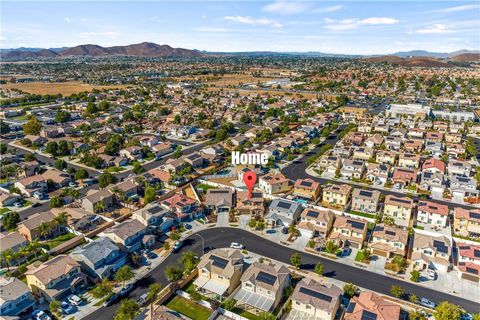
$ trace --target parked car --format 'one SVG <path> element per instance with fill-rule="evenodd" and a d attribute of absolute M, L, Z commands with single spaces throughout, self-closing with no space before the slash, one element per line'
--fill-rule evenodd
<path fill-rule="evenodd" d="M 204 248 L 204 254 L 209 252 L 210 251 L 211 251 L 216 248 L 213 246 L 208 246 Z"/>
<path fill-rule="evenodd" d="M 61 307 L 62 313 L 63 314 L 67 315 L 72 313 L 74 312 L 74 308 L 67 302 L 66 301 L 62 301 L 61 303 Z"/>
<path fill-rule="evenodd" d="M 69 182 L 69 187 L 73 187 L 71 188 L 76 187 L 76 183 L 74 182 Z"/>
<path fill-rule="evenodd" d="M 114 294 L 112 295 L 104 302 L 103 306 L 107 307 L 112 305 L 118 301 L 120 297 L 118 294 Z"/>
<path fill-rule="evenodd" d="M 81 305 L 83 301 L 81 298 L 76 295 L 72 294 L 67 297 L 67 301 L 71 304 L 77 306 Z"/>
<path fill-rule="evenodd" d="M 281 233 L 284 234 L 288 234 L 288 228 L 287 227 L 283 227 L 281 230 Z"/>
<path fill-rule="evenodd" d="M 36 202 L 32 204 L 32 207 L 37 207 L 41 205 L 40 203 Z"/>
<path fill-rule="evenodd" d="M 230 248 L 239 249 L 243 249 L 245 248 L 244 245 L 240 244 L 241 243 L 232 242 L 230 246 Z"/>
<path fill-rule="evenodd" d="M 420 301 L 420 305 L 421 305 L 428 308 L 434 309 L 436 306 L 436 304 L 428 299 L 426 298 L 421 298 Z"/>
<path fill-rule="evenodd" d="M 157 257 L 158 257 L 158 255 L 151 251 L 148 251 L 146 254 L 149 259 L 153 259 Z"/>
<path fill-rule="evenodd" d="M 50 316 L 49 316 L 42 310 L 34 310 L 32 313 L 32 317 L 36 320 L 51 320 Z"/>
<path fill-rule="evenodd" d="M 433 280 L 435 280 L 437 276 L 437 274 L 435 270 L 429 269 L 428 268 L 427 275 L 428 279 Z"/>
<path fill-rule="evenodd" d="M 142 306 L 147 302 L 148 294 L 146 293 L 142 295 L 135 301 L 140 305 L 141 306 Z"/>
<path fill-rule="evenodd" d="M 176 241 L 173 246 L 173 251 L 178 251 L 181 247 L 183 244 L 183 242 L 181 241 Z"/>
<path fill-rule="evenodd" d="M 119 296 L 124 296 L 126 295 L 133 290 L 134 286 L 133 284 L 128 284 L 122 288 L 118 293 Z"/>
<path fill-rule="evenodd" d="M 192 229 L 192 226 L 190 224 L 186 223 L 185 222 L 184 227 L 188 230 Z"/>

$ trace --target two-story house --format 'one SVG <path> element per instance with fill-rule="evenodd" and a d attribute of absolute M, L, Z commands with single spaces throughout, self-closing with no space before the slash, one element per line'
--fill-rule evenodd
<path fill-rule="evenodd" d="M 147 227 L 149 233 L 166 233 L 170 231 L 175 222 L 169 210 L 161 206 L 157 203 L 148 203 L 145 207 L 135 211 L 132 215 L 132 218 L 136 219 L 142 223 L 143 225 Z"/>
<path fill-rule="evenodd" d="M 466 279 L 479 283 L 480 279 L 480 245 L 476 245 L 464 243 L 457 243 L 458 250 L 457 267 L 460 277 Z"/>
<path fill-rule="evenodd" d="M 328 235 L 333 225 L 334 217 L 334 213 L 329 210 L 319 210 L 311 208 L 305 208 L 300 215 L 300 219 L 297 228 L 302 236 L 311 237 L 317 237 L 326 238 Z"/>
<path fill-rule="evenodd" d="M 301 198 L 307 198 L 305 199 L 315 200 L 319 197 L 320 193 L 320 184 L 312 179 L 308 178 L 304 179 L 297 179 L 294 185 L 293 194 Z"/>
<path fill-rule="evenodd" d="M 302 206 L 298 202 L 282 199 L 275 199 L 270 203 L 268 214 L 264 217 L 268 224 L 275 226 L 279 225 L 288 226 L 293 223 L 297 221 L 302 210 Z"/>
<path fill-rule="evenodd" d="M 34 214 L 30 216 L 25 220 L 21 222 L 18 226 L 18 232 L 29 241 L 33 241 L 35 239 L 39 239 L 57 235 L 61 232 L 62 229 L 54 223 L 55 215 L 48 211 Z M 42 227 L 43 223 L 50 226 L 48 234 L 42 234 Z"/>
<path fill-rule="evenodd" d="M 363 247 L 363 244 L 366 238 L 367 230 L 367 223 L 365 220 L 359 219 L 343 216 L 336 216 L 331 234 L 328 238 L 340 247 L 351 247 L 359 249 Z"/>
<path fill-rule="evenodd" d="M 259 187 L 266 193 L 271 195 L 274 194 L 283 193 L 288 191 L 291 189 L 290 180 L 280 173 L 276 173 L 274 174 L 268 174 L 260 177 L 259 182 Z"/>
<path fill-rule="evenodd" d="M 428 268 L 429 269 L 443 271 L 447 271 L 451 264 L 452 244 L 450 239 L 445 236 L 434 236 L 415 232 L 411 259 L 415 267 L 423 270 Z"/>
<path fill-rule="evenodd" d="M 381 193 L 376 190 L 366 190 L 355 188 L 352 193 L 351 210 L 368 213 L 376 213 L 378 208 Z"/>
<path fill-rule="evenodd" d="M 147 232 L 146 226 L 139 221 L 135 219 L 129 219 L 113 226 L 103 231 L 103 235 L 109 238 L 121 248 L 125 252 L 131 253 L 139 251 L 142 247 L 142 240 L 144 236 Z"/>
<path fill-rule="evenodd" d="M 13 319 L 22 315 L 27 315 L 32 311 L 36 303 L 27 285 L 20 280 L 14 277 L 8 277 L 0 276 L 0 291 L 1 295 L 0 300 L 0 316 L 4 317 L 8 320 L 10 316 Z"/>
<path fill-rule="evenodd" d="M 188 197 L 180 193 L 176 193 L 168 198 L 162 201 L 161 204 L 164 208 L 169 209 L 173 214 L 177 221 L 178 222 L 184 221 L 189 219 L 193 219 L 203 214 L 203 209 L 195 200 Z"/>
<path fill-rule="evenodd" d="M 342 167 L 340 171 L 340 175 L 344 178 L 353 179 L 361 179 L 365 170 L 365 168 L 364 161 L 360 160 L 345 159 L 343 162 Z"/>
<path fill-rule="evenodd" d="M 413 213 L 414 206 L 414 202 L 411 198 L 405 197 L 399 197 L 392 195 L 387 195 L 384 202 L 384 215 L 392 217 L 397 225 L 402 226 L 408 226 Z"/>
<path fill-rule="evenodd" d="M 345 207 L 349 202 L 351 197 L 352 187 L 347 184 L 336 185 L 338 184 L 329 184 L 323 188 L 323 197 L 322 202 L 327 205 L 330 205 L 336 207 Z"/>
<path fill-rule="evenodd" d="M 236 192 L 229 188 L 224 188 L 220 189 L 208 189 L 205 196 L 205 201 L 204 203 L 207 208 L 208 209 L 217 213 L 228 212 L 233 208 L 235 208 L 236 204 Z"/>
<path fill-rule="evenodd" d="M 453 230 L 454 234 L 457 234 L 461 236 L 474 238 L 475 239 L 480 239 L 480 210 L 476 209 L 467 209 L 459 207 L 454 208 L 454 226 Z"/>
<path fill-rule="evenodd" d="M 417 218 L 417 222 L 422 222 L 420 223 L 426 224 L 434 228 L 446 228 L 448 224 L 449 218 L 449 209 L 447 205 L 442 204 L 431 201 L 421 201 L 418 203 Z"/>
<path fill-rule="evenodd" d="M 372 254 L 385 257 L 389 259 L 395 255 L 405 256 L 408 242 L 408 231 L 402 228 L 391 226 L 384 224 L 377 224 L 374 228 L 369 246 L 372 250 Z"/>

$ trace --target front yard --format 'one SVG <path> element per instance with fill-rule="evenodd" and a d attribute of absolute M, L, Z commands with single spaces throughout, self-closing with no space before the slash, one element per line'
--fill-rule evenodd
<path fill-rule="evenodd" d="M 171 309 L 180 313 L 192 319 L 197 320 L 208 320 L 209 316 L 211 315 L 212 311 L 207 308 L 195 303 L 195 302 L 179 296 L 176 296 L 168 302 L 166 306 Z"/>

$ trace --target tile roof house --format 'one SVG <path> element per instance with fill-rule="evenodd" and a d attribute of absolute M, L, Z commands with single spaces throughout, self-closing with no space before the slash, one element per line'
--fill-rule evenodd
<path fill-rule="evenodd" d="M 164 207 L 170 210 L 178 222 L 189 219 L 193 219 L 203 214 L 203 208 L 194 200 L 180 193 L 177 193 L 172 196 L 162 201 L 161 204 Z"/>
<path fill-rule="evenodd" d="M 36 303 L 27 285 L 20 280 L 14 277 L 8 277 L 0 276 L 0 315 L 6 319 L 10 317 L 16 317 L 22 314 L 28 314 L 33 311 Z"/>
<path fill-rule="evenodd" d="M 378 208 L 381 193 L 376 190 L 367 190 L 356 188 L 353 191 L 352 195 L 351 210 L 363 212 L 368 213 L 376 213 Z"/>
<path fill-rule="evenodd" d="M 363 244 L 366 238 L 367 230 L 367 221 L 360 219 L 353 218 L 345 216 L 336 216 L 333 226 L 333 229 L 329 237 L 334 243 L 341 247 L 351 247 L 359 249 L 363 247 Z"/>
<path fill-rule="evenodd" d="M 442 204 L 431 201 L 421 201 L 418 203 L 417 218 L 417 222 L 419 222 L 430 225 L 430 226 L 440 228 L 446 228 L 449 220 L 449 209 L 447 205 Z"/>
<path fill-rule="evenodd" d="M 272 174 L 268 174 L 260 177 L 259 182 L 259 188 L 263 190 L 266 193 L 271 195 L 274 194 L 283 193 L 288 191 L 291 189 L 290 180 L 280 173 L 276 173 Z"/>
<path fill-rule="evenodd" d="M 48 212 L 43 212 L 34 214 L 28 217 L 28 219 L 22 221 L 18 226 L 18 232 L 29 241 L 36 239 L 42 238 L 41 233 L 40 235 L 41 228 L 40 226 L 45 223 L 51 225 L 52 227 L 48 236 L 58 235 L 61 231 L 60 227 L 55 225 L 54 221 L 55 217 L 51 212 L 47 211 Z"/>
<path fill-rule="evenodd" d="M 399 185 L 403 187 L 410 185 L 413 185 L 417 183 L 418 173 L 415 169 L 399 168 L 395 168 L 392 175 L 392 182 Z"/>
<path fill-rule="evenodd" d="M 265 218 L 268 223 L 274 225 L 274 226 L 279 225 L 288 226 L 293 223 L 297 221 L 302 210 L 302 206 L 298 202 L 282 199 L 274 199 L 271 203 L 269 207 L 269 211 Z"/>
<path fill-rule="evenodd" d="M 87 211 L 93 213 L 98 213 L 102 212 L 109 211 L 113 208 L 114 204 L 114 194 L 110 191 L 105 189 L 99 190 L 92 190 L 94 189 L 88 191 L 86 195 L 82 200 L 82 208 Z"/>
<path fill-rule="evenodd" d="M 14 183 L 14 186 L 18 188 L 22 194 L 27 195 L 25 196 L 31 197 L 36 192 L 40 192 L 42 193 L 47 190 L 47 179 L 46 179 L 41 175 L 32 175 L 34 176 L 29 176 L 18 181 Z"/>
<path fill-rule="evenodd" d="M 459 271 L 459 277 L 467 279 L 476 282 L 480 282 L 480 245 L 476 245 L 464 243 L 457 243 L 458 251 L 457 268 Z"/>
<path fill-rule="evenodd" d="M 320 193 L 320 184 L 312 179 L 308 178 L 304 179 L 297 179 L 294 185 L 293 194 L 296 196 L 312 200 L 316 200 L 319 197 Z"/>
<path fill-rule="evenodd" d="M 27 283 L 32 293 L 40 302 L 45 301 L 49 302 L 53 300 L 63 300 L 69 295 L 78 291 L 86 286 L 86 276 L 82 273 L 80 264 L 68 255 L 58 255 L 35 268 L 25 272 Z"/>
<path fill-rule="evenodd" d="M 253 191 L 251 199 L 248 196 L 248 191 L 238 191 L 237 194 L 237 205 L 236 209 L 239 214 L 248 214 L 255 217 L 263 217 L 265 213 L 265 200 L 262 193 Z"/>
<path fill-rule="evenodd" d="M 123 250 L 130 253 L 135 252 L 141 249 L 142 245 L 142 237 L 146 234 L 147 230 L 146 226 L 139 221 L 135 219 L 130 219 L 124 221 L 109 228 L 103 231 L 103 235 L 109 238 L 118 245 Z"/>
<path fill-rule="evenodd" d="M 394 165 L 396 161 L 397 155 L 397 153 L 392 151 L 378 151 L 376 154 L 376 162 L 383 164 Z"/>
<path fill-rule="evenodd" d="M 297 228 L 300 232 L 302 236 L 309 237 L 314 237 L 319 236 L 323 238 L 327 237 L 333 225 L 334 217 L 334 212 L 327 210 L 319 210 L 311 208 L 305 208 L 300 215 L 300 219 Z"/>
<path fill-rule="evenodd" d="M 479 191 L 477 188 L 477 181 L 474 177 L 458 176 L 452 176 L 450 179 L 450 189 L 454 198 L 460 198 L 462 199 L 466 197 L 478 197 Z"/>
<path fill-rule="evenodd" d="M 217 213 L 222 212 L 229 212 L 231 208 L 235 208 L 236 204 L 236 193 L 233 189 L 225 188 L 223 189 L 208 189 L 206 194 L 204 203 L 206 207 L 217 212 Z"/>
<path fill-rule="evenodd" d="M 361 179 L 363 175 L 365 168 L 365 166 L 364 161 L 360 160 L 344 159 L 342 164 L 342 168 L 340 170 L 340 175 L 345 178 L 352 179 Z"/>
<path fill-rule="evenodd" d="M 82 246 L 76 247 L 70 254 L 76 261 L 80 263 L 82 271 L 95 280 L 101 279 L 100 280 L 111 278 L 117 270 L 127 263 L 127 255 L 121 251 L 119 247 L 108 237 L 100 237 Z"/>
<path fill-rule="evenodd" d="M 367 291 L 362 291 L 358 297 L 352 297 L 344 315 L 344 320 L 394 320 L 399 320 L 400 318 L 401 307 L 397 304 L 389 301 L 373 292 Z"/>
<path fill-rule="evenodd" d="M 85 233 L 94 229 L 106 221 L 100 216 L 89 212 L 81 208 L 69 207 L 64 208 L 53 208 L 50 210 L 55 216 L 59 216 L 61 213 L 66 212 L 68 217 L 67 225 L 71 228 L 76 231 Z"/>
<path fill-rule="evenodd" d="M 328 283 L 322 283 L 310 278 L 304 278 L 296 285 L 291 297 L 292 301 L 292 308 L 289 314 L 296 319 L 316 319 L 333 320 L 335 317 L 340 304 L 342 290 L 335 285 Z"/>
<path fill-rule="evenodd" d="M 415 232 L 411 259 L 414 264 L 414 266 L 423 269 L 429 268 L 434 270 L 447 271 L 451 264 L 452 244 L 450 239 L 445 236 L 435 236 L 423 234 Z"/>
<path fill-rule="evenodd" d="M 389 216 L 394 218 L 395 224 L 402 226 L 408 226 L 413 214 L 414 205 L 414 201 L 410 198 L 406 197 L 399 197 L 392 195 L 387 195 L 384 202 L 384 215 Z"/>
<path fill-rule="evenodd" d="M 229 296 L 238 287 L 244 269 L 243 256 L 240 251 L 241 250 L 228 248 L 226 249 L 215 249 L 202 256 L 197 266 L 198 272 L 198 277 L 194 282 L 194 283 L 199 291 L 208 295 Z"/>
<path fill-rule="evenodd" d="M 365 177 L 370 181 L 374 182 L 376 184 L 384 185 L 387 181 L 389 177 L 390 169 L 390 165 L 386 164 L 370 163 L 367 164 L 367 169 Z"/>
<path fill-rule="evenodd" d="M 336 185 L 338 184 L 328 184 L 323 189 L 323 197 L 322 202 L 329 205 L 336 207 L 343 207 L 347 205 L 350 200 L 352 188 L 350 185 L 346 184 Z"/>
<path fill-rule="evenodd" d="M 0 253 L 1 253 L 7 250 L 11 250 L 15 253 L 16 253 L 22 248 L 26 247 L 28 243 L 28 242 L 25 237 L 21 235 L 18 231 L 11 231 L 13 232 L 5 233 L 0 233 Z"/>
<path fill-rule="evenodd" d="M 284 290 L 290 283 L 290 274 L 288 268 L 282 264 L 277 264 L 253 262 L 243 274 L 241 278 L 241 288 L 234 294 L 234 299 L 244 304 L 246 304 L 256 309 L 269 312 L 274 309 L 282 298 Z"/>
<path fill-rule="evenodd" d="M 384 224 L 377 224 L 374 228 L 372 233 L 371 240 L 369 246 L 372 250 L 372 254 L 386 257 L 390 258 L 395 255 L 405 256 L 407 251 L 408 239 L 408 231 L 402 228 L 391 226 Z"/>
<path fill-rule="evenodd" d="M 399 155 L 398 166 L 403 168 L 412 169 L 416 169 L 419 167 L 420 163 L 420 158 L 419 154 L 414 153 L 410 153 L 402 152 Z"/>
<path fill-rule="evenodd" d="M 444 174 L 446 171 L 446 167 L 444 162 L 438 159 L 432 158 L 425 160 L 423 164 L 422 165 L 422 172 L 426 172 L 439 173 Z"/>
<path fill-rule="evenodd" d="M 454 208 L 454 225 L 453 230 L 454 234 L 457 234 L 461 236 L 474 238 L 476 239 L 480 239 L 480 210 L 476 209 L 467 209 L 459 207 Z"/>
<path fill-rule="evenodd" d="M 139 221 L 151 231 L 151 233 L 166 233 L 170 231 L 175 222 L 173 217 L 171 211 L 161 206 L 157 203 L 149 203 L 144 207 L 140 209 L 133 212 L 132 218 L 137 219 Z"/>
<path fill-rule="evenodd" d="M 447 170 L 449 175 L 466 176 L 468 177 L 472 171 L 472 165 L 466 161 L 464 161 L 456 159 L 450 159 L 448 163 Z"/>

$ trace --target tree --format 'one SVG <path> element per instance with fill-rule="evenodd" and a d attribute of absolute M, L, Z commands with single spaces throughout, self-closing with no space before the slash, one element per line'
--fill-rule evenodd
<path fill-rule="evenodd" d="M 54 300 L 51 301 L 49 305 L 50 312 L 56 316 L 58 318 L 62 317 L 61 316 L 61 305 L 60 301 L 54 299 Z"/>
<path fill-rule="evenodd" d="M 480 320 L 480 313 L 476 313 L 474 314 L 473 315 L 473 320 Z"/>
<path fill-rule="evenodd" d="M 54 163 L 54 167 L 59 170 L 63 170 L 63 169 L 67 168 L 67 164 L 64 160 L 60 159 L 56 159 Z"/>
<path fill-rule="evenodd" d="M 275 320 L 276 318 L 276 316 L 269 312 L 264 311 L 260 313 L 259 316 L 262 320 Z"/>
<path fill-rule="evenodd" d="M 137 315 L 140 311 L 140 306 L 134 300 L 130 299 L 126 299 L 122 301 L 120 306 L 115 316 L 114 320 L 133 320 Z"/>
<path fill-rule="evenodd" d="M 409 312 L 408 317 L 409 315 L 409 320 L 425 320 L 426 318 L 419 310 L 416 310 Z"/>
<path fill-rule="evenodd" d="M 99 299 L 109 295 L 113 293 L 113 287 L 111 283 L 106 279 L 103 280 L 103 281 L 96 285 L 92 292 L 93 297 Z"/>
<path fill-rule="evenodd" d="M 60 226 L 65 227 L 67 224 L 70 217 L 70 215 L 66 212 L 61 212 L 59 215 L 54 218 L 54 221 L 57 226 Z"/>
<path fill-rule="evenodd" d="M 407 265 L 405 258 L 399 255 L 395 255 L 392 259 L 392 263 L 396 272 L 403 272 L 405 269 Z"/>
<path fill-rule="evenodd" d="M 5 123 L 4 121 L 0 121 L 0 134 L 4 134 L 9 133 L 11 129 L 9 125 L 10 124 Z"/>
<path fill-rule="evenodd" d="M 46 222 L 44 222 L 40 224 L 38 228 L 39 229 L 39 233 L 40 237 L 44 239 L 45 238 L 50 234 L 52 230 L 52 226 L 48 223 Z"/>
<path fill-rule="evenodd" d="M 88 178 L 89 174 L 88 173 L 85 169 L 81 168 L 79 168 L 76 172 L 74 176 L 75 180 L 82 180 Z"/>
<path fill-rule="evenodd" d="M 401 286 L 397 285 L 392 285 L 390 288 L 390 292 L 393 296 L 397 298 L 401 298 L 404 294 L 404 290 Z"/>
<path fill-rule="evenodd" d="M 140 163 L 136 162 L 135 162 L 133 166 L 133 172 L 138 175 L 139 174 L 143 172 L 144 170 L 144 169 Z"/>
<path fill-rule="evenodd" d="M 57 196 L 53 197 L 52 197 L 49 202 L 49 207 L 52 208 L 59 208 L 63 206 L 63 201 L 61 197 Z"/>
<path fill-rule="evenodd" d="M 436 313 L 435 315 L 435 319 L 439 320 L 443 320 L 460 319 L 461 315 L 461 312 L 459 307 L 447 301 L 444 301 L 437 305 L 435 309 Z"/>
<path fill-rule="evenodd" d="M 319 264 L 318 262 L 315 266 L 315 272 L 319 275 L 323 275 L 324 271 L 324 267 L 322 263 L 319 262 Z"/>
<path fill-rule="evenodd" d="M 358 289 L 358 287 L 351 283 L 348 283 L 343 286 L 344 295 L 346 298 L 350 298 L 354 296 L 356 293 Z"/>
<path fill-rule="evenodd" d="M 147 300 L 150 301 L 154 301 L 162 289 L 162 285 L 158 283 L 152 283 L 148 288 L 147 296 Z"/>
<path fill-rule="evenodd" d="M 109 172 L 105 172 L 101 174 L 98 179 L 98 183 L 100 188 L 104 188 L 111 184 L 116 183 L 117 179 L 114 175 Z"/>
<path fill-rule="evenodd" d="M 295 253 L 291 255 L 290 260 L 291 264 L 298 270 L 301 265 L 301 257 L 296 251 Z"/>
<path fill-rule="evenodd" d="M 156 196 L 156 191 L 154 187 L 153 187 L 150 186 L 145 189 L 144 201 L 145 203 L 149 203 L 155 200 Z"/>
<path fill-rule="evenodd" d="M 15 211 L 8 211 L 10 212 L 6 212 L 3 216 L 3 226 L 6 230 L 11 231 L 16 229 L 17 225 L 20 221 L 19 213 Z"/>
<path fill-rule="evenodd" d="M 15 254 L 13 250 L 10 248 L 5 250 L 1 252 L 1 258 L 3 262 L 3 264 L 7 266 L 7 270 L 9 270 L 10 267 L 12 262 L 15 258 Z"/>
<path fill-rule="evenodd" d="M 7 151 L 7 145 L 3 143 L 0 143 L 0 154 L 5 154 Z"/>
<path fill-rule="evenodd" d="M 418 303 L 419 299 L 418 298 L 415 294 L 409 294 L 408 298 L 409 300 L 409 302 L 414 303 Z"/>
<path fill-rule="evenodd" d="M 183 270 L 177 267 L 173 266 L 167 266 L 165 269 L 165 275 L 167 279 L 171 282 L 173 282 L 177 281 L 181 279 L 183 275 Z"/>
<path fill-rule="evenodd" d="M 172 156 L 173 156 L 173 158 L 177 159 L 181 157 L 182 155 L 182 148 L 181 146 L 177 146 L 175 149 L 175 150 Z"/>
<path fill-rule="evenodd" d="M 45 148 L 45 152 L 50 154 L 55 157 L 56 155 L 57 157 L 58 149 L 58 145 L 55 141 L 51 141 L 47 143 Z"/>
<path fill-rule="evenodd" d="M 413 269 L 410 274 L 411 275 L 410 280 L 414 282 L 419 282 L 420 278 L 421 275 L 419 271 L 415 269 Z"/>
<path fill-rule="evenodd" d="M 332 241 L 330 240 L 326 242 L 325 247 L 325 252 L 333 254 L 337 252 L 336 251 L 340 248 Z"/>
<path fill-rule="evenodd" d="M 232 298 L 227 298 L 223 303 L 222 305 L 223 309 L 230 311 L 234 309 L 236 301 Z"/>
<path fill-rule="evenodd" d="M 23 126 L 24 133 L 27 135 L 38 135 L 40 132 L 43 126 L 41 122 L 35 117 L 31 117 Z"/>
<path fill-rule="evenodd" d="M 32 161 L 36 160 L 36 158 L 34 154 L 32 153 L 26 153 L 24 157 L 24 160 L 27 161 Z"/>
<path fill-rule="evenodd" d="M 123 284 L 124 287 L 125 285 L 125 283 L 130 280 L 134 277 L 134 274 L 130 267 L 127 265 L 124 266 L 118 269 L 115 275 L 115 281 L 124 283 Z"/>
<path fill-rule="evenodd" d="M 184 268 L 186 274 L 188 274 L 194 270 L 199 261 L 199 260 L 195 253 L 190 251 L 183 253 L 180 259 L 180 261 L 182 264 Z"/>
<path fill-rule="evenodd" d="M 58 123 L 63 123 L 67 122 L 71 120 L 71 114 L 67 111 L 62 110 L 58 110 L 55 116 L 55 121 Z"/>

